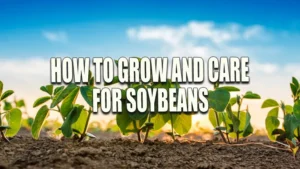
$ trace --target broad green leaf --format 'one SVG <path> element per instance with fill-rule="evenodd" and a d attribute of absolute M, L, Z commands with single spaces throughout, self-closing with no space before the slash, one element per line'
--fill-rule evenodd
<path fill-rule="evenodd" d="M 14 93 L 14 91 L 12 90 L 8 90 L 4 92 L 1 97 L 0 100 L 1 101 L 5 99 Z"/>
<path fill-rule="evenodd" d="M 226 90 L 217 88 L 215 91 L 209 91 L 208 98 L 209 106 L 218 112 L 223 112 L 226 107 L 230 99 L 230 93 L 227 91 Z"/>
<path fill-rule="evenodd" d="M 49 108 L 45 105 L 41 107 L 37 113 L 33 122 L 31 132 L 34 139 L 38 139 L 40 134 L 41 129 L 45 121 L 45 120 L 49 113 Z"/>
<path fill-rule="evenodd" d="M 22 116 L 22 112 L 17 108 L 13 108 L 15 109 L 11 109 L 6 115 L 6 119 L 8 123 L 8 125 L 10 128 L 6 130 L 5 136 L 10 137 L 12 137 L 16 135 L 20 129 L 21 127 Z"/>
<path fill-rule="evenodd" d="M 300 123 L 300 119 L 299 121 L 295 116 L 291 114 L 287 114 L 286 116 L 285 114 L 284 121 L 284 125 L 283 125 L 286 132 L 286 137 L 291 140 L 294 138 L 294 132 L 297 127 L 299 127 Z"/>
<path fill-rule="evenodd" d="M 176 132 L 180 135 L 182 135 L 188 133 L 191 127 L 192 123 L 192 116 L 184 113 L 180 113 L 182 114 L 172 114 L 173 123 L 173 127 Z"/>
<path fill-rule="evenodd" d="M 246 92 L 246 93 L 243 98 L 246 99 L 260 99 L 261 97 L 257 94 L 250 91 Z"/>
<path fill-rule="evenodd" d="M 55 107 L 57 105 L 63 100 L 76 88 L 77 88 L 77 85 L 75 84 L 70 84 L 59 94 L 54 96 L 56 97 L 53 98 L 53 102 L 51 104 L 51 108 Z"/>
<path fill-rule="evenodd" d="M 0 97 L 1 97 L 3 89 L 3 83 L 4 82 L 0 81 Z"/>
<path fill-rule="evenodd" d="M 78 131 L 79 132 L 81 133 L 79 134 L 83 134 L 85 126 L 88 116 L 88 111 L 84 109 L 83 109 L 80 114 L 76 122 L 72 125 L 72 129 L 74 129 Z"/>
<path fill-rule="evenodd" d="M 52 95 L 53 91 L 53 85 L 46 85 L 48 86 L 43 86 L 39 89 L 49 94 L 50 95 Z"/>
<path fill-rule="evenodd" d="M 278 102 L 272 99 L 268 99 L 264 101 L 261 107 L 262 108 L 274 107 L 278 107 L 279 106 Z"/>
<path fill-rule="evenodd" d="M 56 87 L 54 91 L 54 95 L 58 94 L 58 93 L 64 89 L 64 86 L 59 86 L 61 87 Z"/>
<path fill-rule="evenodd" d="M 72 136 L 73 132 L 72 128 L 72 124 L 74 124 L 78 119 L 80 115 L 82 110 L 83 110 L 83 106 L 79 105 L 76 105 L 68 115 L 63 124 L 61 128 L 63 135 L 68 138 Z"/>
<path fill-rule="evenodd" d="M 113 85 L 114 84 L 119 83 L 119 78 L 120 77 L 117 76 L 113 77 L 113 78 L 112 82 L 108 83 L 105 82 L 104 86 L 105 84 L 105 86 L 109 85 Z"/>
<path fill-rule="evenodd" d="M 61 105 L 61 114 L 65 117 L 67 117 L 68 113 L 73 109 L 73 106 L 75 103 L 79 93 L 79 87 L 76 87 L 63 101 Z"/>
<path fill-rule="evenodd" d="M 240 91 L 240 89 L 233 86 L 221 86 L 223 87 L 219 87 L 219 89 L 224 89 L 228 91 L 229 92 L 235 92 Z"/>
<path fill-rule="evenodd" d="M 280 123 L 280 121 L 278 119 L 279 107 L 276 107 L 269 111 L 269 112 L 266 119 L 265 120 L 265 124 L 269 139 L 272 141 L 275 141 L 276 140 L 276 136 L 273 133 L 273 131 L 279 127 Z"/>
<path fill-rule="evenodd" d="M 154 123 L 153 130 L 158 130 L 162 128 L 170 119 L 170 114 L 168 113 L 157 113 L 157 114 L 149 120 L 153 123 Z"/>
<path fill-rule="evenodd" d="M 300 120 L 300 100 L 297 100 L 294 105 L 293 108 L 293 112 L 296 117 L 296 118 Z"/>
<path fill-rule="evenodd" d="M 50 96 L 46 96 L 44 97 L 39 98 L 34 102 L 33 106 L 34 108 L 46 102 L 52 98 Z"/>
<path fill-rule="evenodd" d="M 80 86 L 80 91 L 82 96 L 86 102 L 87 102 L 90 107 L 93 107 L 93 91 L 94 87 L 90 86 L 82 86 L 81 88 Z"/>
<path fill-rule="evenodd" d="M 214 109 L 209 109 L 208 115 L 209 117 L 209 119 L 214 128 L 219 127 L 222 122 L 223 118 L 222 117 L 222 113 L 220 113 L 218 112 L 215 113 Z M 218 117 L 219 121 L 219 126 L 217 123 L 217 118 Z M 216 113 L 218 114 L 217 115 L 217 117 L 216 117 Z"/>

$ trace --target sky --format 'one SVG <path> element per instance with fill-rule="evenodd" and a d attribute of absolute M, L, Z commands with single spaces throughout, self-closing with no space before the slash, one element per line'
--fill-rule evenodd
<path fill-rule="evenodd" d="M 178 56 L 201 56 L 205 58 L 212 56 L 250 56 L 250 75 L 251 81 L 249 85 L 237 85 L 242 88 L 242 92 L 249 90 L 260 93 L 263 98 L 273 98 L 279 101 L 291 102 L 290 96 L 289 85 L 292 75 L 300 78 L 300 74 L 297 70 L 300 65 L 299 49 L 300 31 L 300 15 L 299 8 L 300 2 L 288 0 L 284 1 L 265 1 L 261 0 L 243 1 L 174 1 L 104 1 L 45 1 L 29 0 L 25 1 L 13 0 L 0 0 L 0 78 L 6 86 L 15 90 L 18 97 L 26 99 L 30 106 L 38 96 L 43 94 L 38 90 L 39 86 L 50 83 L 49 62 L 49 57 L 83 57 L 110 56 L 116 58 L 123 56 L 165 56 L 169 57 Z M 261 101 L 252 101 L 247 103 L 253 107 L 253 122 L 260 127 L 264 127 L 265 110 L 260 109 Z M 32 112 L 38 111 L 30 108 Z"/>

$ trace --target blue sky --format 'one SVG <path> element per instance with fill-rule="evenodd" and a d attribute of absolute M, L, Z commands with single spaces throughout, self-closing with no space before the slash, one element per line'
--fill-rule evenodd
<path fill-rule="evenodd" d="M 200 56 L 206 58 L 212 56 L 250 56 L 250 85 L 239 85 L 243 92 L 250 90 L 261 94 L 263 99 L 272 98 L 285 101 L 291 103 L 289 84 L 292 76 L 300 77 L 298 70 L 300 66 L 299 48 L 300 36 L 300 14 L 299 10 L 300 2 L 288 0 L 284 1 L 265 1 L 261 0 L 241 1 L 217 1 L 213 0 L 207 1 L 146 1 L 96 1 L 92 0 L 86 1 L 62 1 L 54 0 L 50 1 L 32 0 L 23 1 L 17 0 L 0 0 L 0 80 L 11 89 L 15 90 L 18 98 L 25 98 L 28 105 L 32 105 L 36 98 L 43 94 L 38 90 L 40 86 L 50 83 L 49 62 L 49 57 L 81 56 L 111 56 L 116 58 L 123 56 Z M 264 126 L 264 116 L 267 112 L 261 109 L 261 101 L 249 102 L 254 123 L 260 127 Z M 29 111 L 33 116 L 36 111 L 29 106 Z"/>
<path fill-rule="evenodd" d="M 126 30 L 132 27 L 137 27 L 143 25 L 160 25 L 179 26 L 194 20 L 199 21 L 211 21 L 218 24 L 233 23 L 237 23 L 244 26 L 257 25 L 261 25 L 269 31 L 275 34 L 285 31 L 292 35 L 293 38 L 280 38 L 262 45 L 284 46 L 288 44 L 289 48 L 283 50 L 293 54 L 288 58 L 300 60 L 296 55 L 300 31 L 300 13 L 298 12 L 299 2 L 287 0 L 283 2 L 261 1 L 257 0 L 245 2 L 237 1 L 150 1 L 146 3 L 143 1 L 112 1 L 108 2 L 92 1 L 44 1 L 30 0 L 26 1 L 12 0 L 0 0 L 0 58 L 7 58 L 47 57 L 64 55 L 77 56 L 111 56 L 118 57 L 124 55 L 146 55 L 151 56 L 160 55 L 159 46 L 157 45 L 145 42 L 142 43 L 130 40 L 126 34 Z M 42 34 L 46 32 L 63 33 L 67 36 L 67 42 L 61 43 L 49 42 Z M 287 62 L 280 53 L 272 56 L 272 60 L 279 62 Z M 258 58 L 263 61 L 268 61 L 271 57 Z"/>

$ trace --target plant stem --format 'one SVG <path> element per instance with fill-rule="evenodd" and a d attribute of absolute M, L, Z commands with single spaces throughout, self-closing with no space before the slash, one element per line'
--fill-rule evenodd
<path fill-rule="evenodd" d="M 149 131 L 150 131 L 150 127 L 148 125 L 146 131 L 146 132 L 144 140 L 144 142 L 147 140 Z M 151 113 L 149 110 L 148 117 L 148 121 L 150 124 L 151 120 Z"/>
<path fill-rule="evenodd" d="M 238 110 L 237 114 L 238 112 L 237 117 L 239 121 L 240 119 L 240 111 L 243 99 L 243 97 L 242 97 L 239 104 L 238 105 Z M 237 131 L 236 134 L 237 138 L 236 141 L 238 144 L 239 140 L 239 131 Z"/>
<path fill-rule="evenodd" d="M 215 115 L 217 122 L 217 127 L 220 127 L 220 122 L 218 116 L 218 112 L 214 110 Z M 227 143 L 227 142 L 222 131 L 220 130 L 222 129 L 216 129 L 220 132 L 219 133 L 221 136 L 224 142 Z"/>
<path fill-rule="evenodd" d="M 90 118 L 90 117 L 92 113 L 92 108 L 90 107 L 88 111 L 88 114 L 84 129 L 83 133 L 82 133 L 80 138 L 79 141 L 80 142 L 83 140 L 86 135 L 87 130 Z"/>

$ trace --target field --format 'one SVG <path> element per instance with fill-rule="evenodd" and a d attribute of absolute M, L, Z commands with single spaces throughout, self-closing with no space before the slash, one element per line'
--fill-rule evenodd
<path fill-rule="evenodd" d="M 147 108 L 144 113 L 138 111 L 131 113 L 126 109 L 116 114 L 116 118 L 105 125 L 105 130 L 99 121 L 91 122 L 93 100 L 94 78 L 90 72 L 90 83 L 85 86 L 72 85 L 55 87 L 51 85 L 43 86 L 39 89 L 47 96 L 38 98 L 32 107 L 40 107 L 34 118 L 28 116 L 24 100 L 15 100 L 9 103 L 6 99 L 15 92 L 9 89 L 1 93 L 4 85 L 0 80 L 0 101 L 4 107 L 0 109 L 0 131 L 1 135 L 0 150 L 0 168 L 143 168 L 299 168 L 299 157 L 298 153 L 300 137 L 300 85 L 297 79 L 292 78 L 291 88 L 294 104 L 290 105 L 271 99 L 264 100 L 261 107 L 271 109 L 265 119 L 266 125 L 263 135 L 257 133 L 251 123 L 251 114 L 247 106 L 245 110 L 241 108 L 245 99 L 261 99 L 259 94 L 249 91 L 244 94 L 232 96 L 231 92 L 239 92 L 240 90 L 233 86 L 219 86 L 218 82 L 214 86 L 214 90 L 210 90 L 208 94 L 209 109 L 208 118 L 214 128 L 193 133 L 192 128 L 192 114 L 187 112 L 175 113 L 170 111 L 164 112 L 152 112 Z M 135 84 L 131 86 L 134 90 L 160 88 L 181 89 L 180 84 L 169 81 L 165 83 L 151 83 L 151 85 Z M 62 122 L 47 119 L 51 111 L 60 114 Z M 78 94 L 86 101 L 88 107 L 76 103 Z M 126 104 L 126 90 L 122 90 L 122 104 Z M 279 113 L 283 114 L 283 122 L 281 126 Z M 199 122 L 193 128 L 202 128 Z"/>
<path fill-rule="evenodd" d="M 211 141 L 203 141 L 196 137 L 197 135 L 193 134 L 182 138 L 178 141 L 172 141 L 171 139 L 153 138 L 144 143 L 140 143 L 132 138 L 122 137 L 118 133 L 104 132 L 100 132 L 96 133 L 98 139 L 95 139 L 78 143 L 71 140 L 58 140 L 48 137 L 44 134 L 39 140 L 33 140 L 29 133 L 23 132 L 12 139 L 10 144 L 3 142 L 0 143 L 0 168 L 298 168 L 300 157 L 297 155 L 295 160 L 290 152 L 277 144 L 272 143 L 268 141 L 260 141 L 267 139 L 264 137 L 259 137 L 255 136 L 246 141 L 241 144 L 225 144 L 217 140 Z M 187 137 L 192 137 L 197 138 L 193 141 L 188 141 Z"/>

